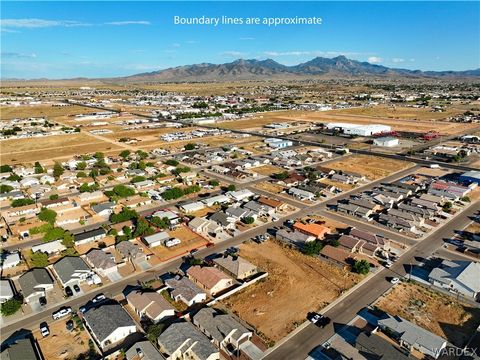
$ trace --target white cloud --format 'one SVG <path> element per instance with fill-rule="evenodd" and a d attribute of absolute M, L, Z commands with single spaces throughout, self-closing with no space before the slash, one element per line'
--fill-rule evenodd
<path fill-rule="evenodd" d="M 26 59 L 33 59 L 37 57 L 38 56 L 34 53 L 29 54 L 14 52 L 1 52 L 1 57 L 4 58 Z"/>
<path fill-rule="evenodd" d="M 108 25 L 119 26 L 136 25 L 151 25 L 151 22 L 147 21 L 142 21 L 144 20 L 139 21 L 133 20 L 129 20 L 125 21 L 121 21 L 107 22 L 103 24 Z"/>
<path fill-rule="evenodd" d="M 31 18 L 26 18 L 24 19 L 6 19 L 0 20 L 0 25 L 2 29 L 9 28 L 36 28 L 59 27 L 71 27 L 86 26 L 90 26 L 91 24 L 70 20 L 50 20 Z"/>
<path fill-rule="evenodd" d="M 181 47 L 181 44 L 180 43 L 174 43 L 171 45 L 175 48 L 177 48 Z"/>
<path fill-rule="evenodd" d="M 401 63 L 405 62 L 405 59 L 401 58 L 393 58 L 392 61 L 394 63 Z"/>
<path fill-rule="evenodd" d="M 236 51 L 226 51 L 222 53 L 223 56 L 234 57 L 234 58 L 243 57 L 247 55 L 247 53 Z"/>
<path fill-rule="evenodd" d="M 378 63 L 380 63 L 384 60 L 380 57 L 374 56 L 369 56 L 367 60 L 368 62 L 373 64 Z"/>

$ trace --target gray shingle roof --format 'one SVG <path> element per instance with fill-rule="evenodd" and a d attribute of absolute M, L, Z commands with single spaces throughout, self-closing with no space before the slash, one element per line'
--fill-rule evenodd
<path fill-rule="evenodd" d="M 205 335 L 192 324 L 188 322 L 183 322 L 179 323 L 175 323 L 169 326 L 158 338 L 158 344 L 170 355 L 179 349 L 183 352 L 191 347 L 191 351 L 195 353 L 199 360 L 205 360 L 212 355 L 219 352 L 217 348 L 213 345 Z"/>
<path fill-rule="evenodd" d="M 208 334 L 218 342 L 222 342 L 229 334 L 233 332 L 232 336 L 236 341 L 243 335 L 252 332 L 249 330 L 228 314 L 222 314 L 218 312 L 210 307 L 206 307 L 201 309 L 193 318 L 194 323 L 201 328 L 206 330 Z"/>
<path fill-rule="evenodd" d="M 27 272 L 20 276 L 18 280 L 22 290 L 23 295 L 26 297 L 36 292 L 35 287 L 43 284 L 52 285 L 54 281 L 46 269 L 42 268 L 36 268 Z"/>
<path fill-rule="evenodd" d="M 173 289 L 171 292 L 172 297 L 176 298 L 177 296 L 181 296 L 189 303 L 193 298 L 199 294 L 204 294 L 205 292 L 195 285 L 192 281 L 185 277 L 180 278 L 174 278 L 168 279 L 164 282 L 167 286 Z"/>
<path fill-rule="evenodd" d="M 34 347 L 30 338 L 27 338 L 18 340 L 14 343 L 6 348 L 5 350 L 0 353 L 0 358 L 3 360 L 39 360 L 40 358 L 37 353 Z"/>
<path fill-rule="evenodd" d="M 140 341 L 132 345 L 126 352 L 126 359 L 129 360 L 161 360 L 165 359 L 163 356 L 149 341 L 145 340 L 146 341 Z M 140 354 L 144 356 L 140 358 Z"/>
<path fill-rule="evenodd" d="M 90 269 L 83 260 L 82 258 L 73 256 L 68 256 L 61 259 L 53 265 L 54 270 L 60 279 L 63 284 L 69 281 L 74 273 L 79 270 L 88 271 Z"/>
<path fill-rule="evenodd" d="M 106 304 L 95 308 L 91 308 L 84 313 L 84 317 L 91 330 L 101 342 L 108 337 L 115 330 L 120 327 L 135 326 L 135 323 L 125 310 L 118 304 Z"/>
<path fill-rule="evenodd" d="M 400 335 L 400 339 L 411 345 L 417 345 L 429 350 L 434 351 L 442 348 L 446 341 L 442 338 L 406 320 L 399 316 L 392 316 L 388 314 L 388 318 L 379 320 L 378 323 L 381 327 L 385 327 L 392 330 Z"/>

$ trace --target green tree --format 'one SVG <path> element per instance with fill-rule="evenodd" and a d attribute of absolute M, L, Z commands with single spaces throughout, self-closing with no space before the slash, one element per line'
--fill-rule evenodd
<path fill-rule="evenodd" d="M 40 174 L 45 172 L 44 168 L 41 165 L 38 161 L 36 162 L 35 163 L 35 167 L 34 165 L 35 172 L 36 174 Z"/>
<path fill-rule="evenodd" d="M 361 261 L 356 260 L 353 265 L 353 266 L 352 270 L 356 273 L 364 275 L 369 273 L 370 271 L 370 265 L 368 261 L 364 260 L 359 260 Z"/>
<path fill-rule="evenodd" d="M 147 158 L 148 157 L 148 153 L 144 151 L 140 150 L 138 150 L 137 149 L 136 154 L 139 158 L 143 160 Z"/>
<path fill-rule="evenodd" d="M 320 241 L 316 240 L 314 241 L 312 241 L 306 242 L 302 250 L 302 251 L 304 254 L 312 256 L 317 255 L 319 254 L 323 247 L 323 245 Z"/>
<path fill-rule="evenodd" d="M 112 214 L 110 217 L 110 221 L 113 223 L 118 223 L 129 220 L 138 218 L 138 215 L 136 211 L 127 207 L 124 207 L 120 213 L 116 214 Z"/>
<path fill-rule="evenodd" d="M 13 187 L 8 185 L 3 184 L 1 185 L 0 186 L 0 193 L 7 193 L 12 191 L 13 189 Z"/>
<path fill-rule="evenodd" d="M 15 174 L 12 173 L 7 179 L 7 180 L 12 181 L 17 181 L 21 180 L 21 177 L 19 175 Z"/>
<path fill-rule="evenodd" d="M 234 191 L 236 190 L 236 186 L 233 184 L 232 184 L 227 187 L 227 191 Z"/>
<path fill-rule="evenodd" d="M 170 225 L 170 220 L 166 217 L 161 218 L 159 217 L 152 217 L 150 221 L 153 224 L 157 227 L 163 229 L 165 229 L 169 227 Z"/>
<path fill-rule="evenodd" d="M 59 195 L 57 194 L 53 194 L 49 196 L 50 201 L 51 200 L 55 200 L 59 198 Z"/>
<path fill-rule="evenodd" d="M 52 227 L 46 231 L 44 235 L 43 240 L 44 242 L 48 242 L 56 240 L 62 240 L 72 235 L 67 231 L 59 227 Z"/>
<path fill-rule="evenodd" d="M 57 213 L 53 210 L 45 208 L 42 208 L 38 215 L 38 219 L 49 223 L 53 225 L 55 222 L 57 215 Z"/>
<path fill-rule="evenodd" d="M 284 180 L 288 178 L 289 176 L 288 172 L 286 171 L 283 172 L 274 174 L 273 173 L 273 177 L 278 180 Z"/>
<path fill-rule="evenodd" d="M 34 267 L 44 268 L 45 267 L 49 265 L 48 260 L 48 256 L 47 254 L 40 251 L 36 251 L 38 252 L 32 252 L 30 259 L 33 266 Z"/>
<path fill-rule="evenodd" d="M 178 161 L 173 159 L 168 159 L 170 160 L 166 160 L 164 163 L 167 165 L 172 166 L 176 166 L 180 163 Z"/>
<path fill-rule="evenodd" d="M 178 175 L 181 173 L 185 173 L 190 171 L 191 170 L 190 167 L 186 166 L 177 166 L 172 172 L 173 174 Z"/>
<path fill-rule="evenodd" d="M 60 163 L 56 162 L 55 163 L 53 169 L 53 174 L 56 179 L 57 179 L 64 173 L 64 169 Z"/>
<path fill-rule="evenodd" d="M 145 181 L 146 179 L 146 177 L 142 176 L 135 176 L 131 179 L 131 183 L 135 183 Z"/>
<path fill-rule="evenodd" d="M 161 324 L 154 324 L 148 327 L 147 334 L 147 338 L 151 343 L 156 345 L 158 340 L 157 340 L 163 331 L 165 327 L 165 325 L 160 323 Z"/>
<path fill-rule="evenodd" d="M 453 204 L 450 202 L 446 202 L 443 206 L 442 208 L 444 212 L 449 212 L 452 208 Z"/>
<path fill-rule="evenodd" d="M 245 217 L 241 220 L 246 224 L 253 224 L 255 220 L 253 217 L 249 216 Z"/>
<path fill-rule="evenodd" d="M 76 169 L 79 170 L 85 170 L 87 166 L 87 163 L 85 161 L 81 161 L 83 162 L 79 162 L 76 166 Z"/>
<path fill-rule="evenodd" d="M 119 155 L 121 157 L 124 159 L 127 159 L 130 155 L 131 154 L 130 150 L 124 150 L 120 152 Z"/>
<path fill-rule="evenodd" d="M 163 199 L 168 201 L 169 200 L 177 199 L 183 196 L 184 194 L 183 190 L 179 188 L 175 187 L 174 187 L 163 192 L 161 195 Z"/>
<path fill-rule="evenodd" d="M 23 301 L 17 298 L 12 298 L 2 303 L 0 307 L 0 311 L 3 316 L 9 316 L 14 314 L 21 308 Z"/>
<path fill-rule="evenodd" d="M 210 180 L 209 183 L 209 185 L 214 187 L 219 186 L 219 181 L 215 180 Z"/>
<path fill-rule="evenodd" d="M 25 198 L 21 199 L 16 199 L 11 202 L 11 206 L 14 207 L 20 207 L 22 206 L 34 204 L 35 202 L 33 199 Z"/>
<path fill-rule="evenodd" d="M 116 185 L 113 189 L 113 193 L 119 197 L 121 197 L 123 198 L 131 196 L 135 194 L 135 190 L 133 188 L 125 186 L 126 185 L 118 184 L 120 185 Z"/>
<path fill-rule="evenodd" d="M 3 173 L 12 172 L 13 168 L 12 170 L 11 166 L 7 165 L 1 165 L 0 168 L 0 173 Z"/>
<path fill-rule="evenodd" d="M 145 236 L 150 235 L 154 233 L 154 229 L 150 227 L 148 222 L 143 218 L 138 218 L 136 224 L 134 235 L 135 237 L 140 236 Z"/>
<path fill-rule="evenodd" d="M 190 151 L 195 149 L 196 147 L 196 145 L 192 143 L 189 143 L 185 145 L 184 148 L 185 150 Z"/>

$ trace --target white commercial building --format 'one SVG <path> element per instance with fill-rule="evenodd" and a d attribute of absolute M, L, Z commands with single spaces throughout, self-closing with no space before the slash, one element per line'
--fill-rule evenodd
<path fill-rule="evenodd" d="M 345 134 L 363 136 L 370 136 L 375 134 L 384 133 L 390 132 L 392 130 L 390 126 L 379 124 L 373 124 L 363 125 L 347 123 L 328 123 L 326 126 L 327 129 L 338 129 L 342 130 Z"/>
<path fill-rule="evenodd" d="M 390 137 L 380 137 L 373 140 L 375 146 L 388 147 L 394 147 L 399 145 L 399 140 L 398 138 Z"/>

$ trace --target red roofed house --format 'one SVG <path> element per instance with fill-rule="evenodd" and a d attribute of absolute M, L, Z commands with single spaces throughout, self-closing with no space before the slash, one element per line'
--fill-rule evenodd
<path fill-rule="evenodd" d="M 325 235 L 330 233 L 331 232 L 330 228 L 327 227 L 323 225 L 317 224 L 304 224 L 300 222 L 296 222 L 293 226 L 294 229 L 300 232 L 310 236 L 314 236 L 318 239 L 322 239 L 326 236 Z"/>
<path fill-rule="evenodd" d="M 208 267 L 192 266 L 187 270 L 187 274 L 189 279 L 212 296 L 230 287 L 234 284 L 234 280 L 229 276 L 224 273 L 218 269 L 214 267 Z"/>

